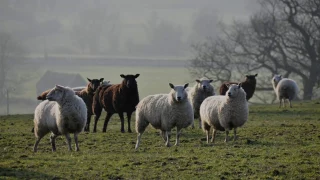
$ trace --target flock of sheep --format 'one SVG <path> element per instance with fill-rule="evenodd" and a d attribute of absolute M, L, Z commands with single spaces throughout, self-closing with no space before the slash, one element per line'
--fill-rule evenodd
<path fill-rule="evenodd" d="M 190 88 L 188 84 L 182 85 L 174 85 L 169 83 L 171 90 L 169 93 L 165 94 L 150 95 L 140 100 L 136 78 L 140 75 L 125 75 L 121 74 L 123 81 L 119 84 L 111 84 L 103 79 L 88 79 L 89 82 L 87 87 L 70 88 L 57 85 L 53 88 L 42 93 L 37 99 L 43 101 L 35 108 L 34 121 L 34 133 L 36 137 L 36 141 L 34 147 L 34 152 L 36 152 L 40 140 L 51 131 L 50 141 L 52 146 L 52 151 L 56 151 L 55 138 L 60 135 L 64 135 L 67 139 L 69 151 L 71 148 L 71 139 L 70 134 L 73 133 L 77 151 L 79 150 L 78 141 L 78 134 L 84 130 L 90 132 L 90 120 L 92 115 L 95 115 L 95 119 L 93 132 L 96 132 L 97 124 L 103 108 L 106 112 L 106 116 L 103 127 L 103 132 L 106 132 L 107 126 L 110 119 L 113 114 L 118 113 L 121 121 L 121 132 L 125 132 L 124 127 L 124 118 L 123 114 L 127 112 L 128 124 L 128 132 L 132 132 L 130 125 L 131 114 L 135 111 L 136 118 L 135 129 L 138 134 L 135 149 L 139 147 L 142 135 L 149 124 L 155 128 L 160 130 L 166 146 L 171 146 L 170 142 L 171 130 L 176 127 L 177 129 L 175 146 L 179 144 L 179 139 L 182 129 L 191 126 L 194 128 L 194 119 L 199 118 L 199 127 L 206 133 L 207 143 L 209 143 L 209 135 L 212 130 L 212 135 L 211 142 L 214 142 L 217 131 L 225 131 L 225 142 L 229 141 L 229 131 L 233 130 L 234 133 L 233 140 L 237 139 L 236 129 L 244 124 L 248 119 L 249 111 L 248 104 L 248 100 L 252 97 L 256 87 L 256 80 L 257 74 L 253 75 L 247 75 L 245 81 L 239 83 L 233 82 L 227 82 L 221 85 L 220 90 L 220 95 L 215 95 L 214 89 L 211 84 L 212 80 L 205 78 L 197 79 L 195 85 Z M 273 88 L 280 102 L 280 108 L 283 100 L 284 107 L 287 98 L 292 108 L 291 100 L 297 96 L 299 90 L 295 81 L 287 78 L 282 78 L 281 75 L 275 75 L 272 79 Z"/>

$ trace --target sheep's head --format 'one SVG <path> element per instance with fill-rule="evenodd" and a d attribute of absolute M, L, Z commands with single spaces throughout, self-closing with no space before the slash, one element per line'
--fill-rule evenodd
<path fill-rule="evenodd" d="M 243 94 L 244 91 L 241 87 L 241 83 L 237 84 L 239 85 L 233 84 L 229 85 L 228 88 L 229 88 L 227 92 L 226 93 L 227 96 L 232 99 L 233 98 L 237 97 L 240 95 L 238 94 Z M 244 97 L 246 96 L 244 93 Z"/>
<path fill-rule="evenodd" d="M 196 79 L 197 85 L 197 86 L 203 90 L 203 91 L 207 91 L 209 89 L 210 85 L 210 83 L 214 80 L 209 79 L 211 80 L 207 79 L 205 79 L 201 78 L 203 79 L 198 80 L 200 79 Z"/>
<path fill-rule="evenodd" d="M 246 80 L 244 80 L 250 83 L 255 84 L 256 82 L 256 77 L 259 75 L 257 74 L 253 75 L 246 75 Z"/>
<path fill-rule="evenodd" d="M 48 99 L 50 101 L 59 101 L 65 97 L 69 95 L 71 95 L 67 93 L 73 93 L 74 95 L 74 91 L 73 90 L 69 90 L 65 87 L 58 85 L 57 85 L 47 94 L 46 99 Z"/>
<path fill-rule="evenodd" d="M 275 75 L 272 79 L 272 83 L 274 86 L 275 87 L 276 87 L 278 83 L 279 83 L 282 78 L 282 75 Z"/>
<path fill-rule="evenodd" d="M 172 89 L 171 93 L 172 95 L 172 99 L 173 97 L 174 101 L 179 102 L 181 102 L 185 100 L 186 98 L 187 100 L 187 92 L 184 90 L 188 87 L 188 83 L 183 86 L 181 85 L 174 86 L 173 84 L 169 83 L 169 85 Z"/>
<path fill-rule="evenodd" d="M 125 75 L 121 74 L 120 76 L 125 79 L 123 81 L 122 83 L 128 88 L 131 89 L 136 89 L 137 87 L 136 77 L 137 78 L 138 78 L 140 74 L 132 75 Z"/>
<path fill-rule="evenodd" d="M 88 88 L 90 88 L 93 92 L 97 90 L 96 89 L 100 86 L 100 84 L 103 82 L 104 78 L 96 79 L 91 79 L 87 78 L 88 82 L 89 80 Z"/>

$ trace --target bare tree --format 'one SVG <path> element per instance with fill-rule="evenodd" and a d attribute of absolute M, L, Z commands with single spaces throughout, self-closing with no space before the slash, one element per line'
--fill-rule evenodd
<path fill-rule="evenodd" d="M 22 46 L 15 41 L 12 37 L 10 33 L 4 32 L 0 32 L 0 99 L 3 99 L 4 93 L 3 89 L 7 87 L 10 80 L 9 76 L 8 78 L 8 73 L 13 70 L 12 69 L 14 66 L 22 62 L 25 51 Z"/>
<path fill-rule="evenodd" d="M 260 0 L 261 7 L 260 12 L 253 14 L 249 22 L 243 22 L 235 21 L 230 27 L 223 28 L 225 43 L 234 45 L 227 52 L 231 54 L 231 62 L 236 65 L 231 71 L 235 69 L 242 71 L 260 71 L 267 75 L 262 80 L 260 75 L 258 85 L 262 91 L 268 89 L 271 84 L 266 82 L 271 79 L 274 74 L 279 73 L 286 77 L 292 77 L 302 83 L 303 97 L 304 101 L 312 98 L 314 88 L 319 80 L 320 72 L 320 52 L 319 48 L 320 26 L 320 1 L 316 0 Z"/>

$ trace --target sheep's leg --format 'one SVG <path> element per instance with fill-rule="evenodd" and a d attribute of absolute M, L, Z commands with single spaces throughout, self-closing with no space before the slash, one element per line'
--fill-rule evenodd
<path fill-rule="evenodd" d="M 209 137 L 211 126 L 205 122 L 201 122 L 203 123 L 203 129 L 204 129 L 206 133 L 207 143 L 209 143 Z"/>
<path fill-rule="evenodd" d="M 236 141 L 238 138 L 236 130 L 236 128 L 234 128 L 234 136 L 233 141 Z"/>
<path fill-rule="evenodd" d="M 194 123 L 195 118 L 192 122 L 191 127 L 193 130 L 195 128 Z"/>
<path fill-rule="evenodd" d="M 43 136 L 41 137 L 37 137 L 36 141 L 34 145 L 33 151 L 36 152 L 37 152 L 37 148 L 39 143 Z"/>
<path fill-rule="evenodd" d="M 84 129 L 84 131 L 89 132 L 90 131 L 90 127 L 91 115 L 88 111 L 87 113 L 87 120 L 86 125 Z"/>
<path fill-rule="evenodd" d="M 139 145 L 140 145 L 141 137 L 143 133 L 143 132 L 139 133 L 138 132 L 137 141 L 135 147 L 135 149 L 138 149 Z"/>
<path fill-rule="evenodd" d="M 76 148 L 75 150 L 77 151 L 81 150 L 79 149 L 78 140 L 78 133 L 74 133 L 74 137 Z"/>
<path fill-rule="evenodd" d="M 288 99 L 290 107 L 291 108 L 292 108 L 292 104 L 290 99 Z"/>
<path fill-rule="evenodd" d="M 166 142 L 167 141 L 166 136 L 166 131 L 161 130 L 161 135 L 164 141 Z"/>
<path fill-rule="evenodd" d="M 216 131 L 213 127 L 212 137 L 211 142 L 214 143 L 217 131 L 217 129 Z"/>
<path fill-rule="evenodd" d="M 282 99 L 281 98 L 279 104 L 280 102 L 279 107 L 280 109 L 281 107 Z"/>
<path fill-rule="evenodd" d="M 128 132 L 131 133 L 132 133 L 131 126 L 130 122 L 131 124 L 131 118 L 132 112 L 127 112 L 128 124 Z"/>
<path fill-rule="evenodd" d="M 124 127 L 124 119 L 123 112 L 120 112 L 118 113 L 121 121 L 121 132 L 124 133 L 125 132 Z"/>
<path fill-rule="evenodd" d="M 199 129 L 201 129 L 201 117 L 199 116 L 198 120 L 199 118 Z"/>
<path fill-rule="evenodd" d="M 55 140 L 57 136 L 58 135 L 56 135 L 52 133 L 50 136 L 50 140 L 52 147 L 52 151 L 55 152 L 56 151 L 56 147 Z"/>
<path fill-rule="evenodd" d="M 101 110 L 100 112 L 96 112 L 95 115 L 95 119 L 93 132 L 96 132 L 97 124 L 98 121 L 101 115 Z"/>
<path fill-rule="evenodd" d="M 226 132 L 225 137 L 225 142 L 227 143 L 229 139 L 228 134 L 229 136 L 229 129 L 225 129 Z"/>
<path fill-rule="evenodd" d="M 171 131 L 166 131 L 166 141 L 165 145 L 168 147 L 172 146 L 170 144 Z"/>
<path fill-rule="evenodd" d="M 68 132 L 65 136 L 68 144 L 68 150 L 71 151 L 72 151 L 71 142 L 71 138 Z"/>
<path fill-rule="evenodd" d="M 178 128 L 177 126 L 176 140 L 175 146 L 178 146 L 180 141 L 179 140 L 181 133 L 181 128 Z"/>
<path fill-rule="evenodd" d="M 107 112 L 107 115 L 106 115 L 103 127 L 103 130 L 101 131 L 106 132 L 107 126 L 110 119 L 113 114 L 114 113 L 111 113 Z"/>

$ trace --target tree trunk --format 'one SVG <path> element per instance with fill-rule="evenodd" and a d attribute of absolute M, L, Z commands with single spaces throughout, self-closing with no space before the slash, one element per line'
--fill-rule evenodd
<path fill-rule="evenodd" d="M 304 79 L 303 82 L 304 80 L 303 85 L 304 91 L 303 96 L 303 100 L 310 100 L 312 99 L 313 91 L 313 87 L 315 86 L 316 80 L 316 76 L 313 76 L 311 74 L 309 79 Z"/>

